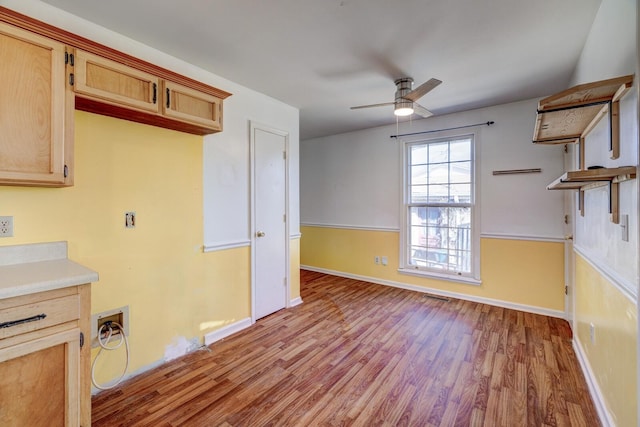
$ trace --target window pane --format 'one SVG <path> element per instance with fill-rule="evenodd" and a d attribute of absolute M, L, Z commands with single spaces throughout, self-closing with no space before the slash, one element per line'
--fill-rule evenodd
<path fill-rule="evenodd" d="M 449 196 L 449 185 L 428 185 L 428 192 L 427 203 L 447 203 Z"/>
<path fill-rule="evenodd" d="M 411 147 L 411 165 L 422 164 L 427 164 L 427 147 L 424 145 L 417 145 Z"/>
<path fill-rule="evenodd" d="M 453 203 L 471 203 L 471 184 L 450 184 L 451 197 L 450 202 Z"/>
<path fill-rule="evenodd" d="M 449 164 L 450 168 L 450 183 L 471 183 L 471 162 L 456 162 Z"/>
<path fill-rule="evenodd" d="M 429 164 L 440 163 L 445 163 L 449 161 L 449 157 L 448 148 L 449 146 L 448 142 L 442 142 L 440 143 L 432 143 L 428 144 L 429 155 L 428 160 Z"/>
<path fill-rule="evenodd" d="M 444 163 L 445 164 L 434 164 L 436 165 L 430 164 L 428 167 L 428 184 L 441 184 L 449 182 L 449 175 L 448 177 L 449 171 L 448 164 Z"/>
<path fill-rule="evenodd" d="M 427 185 L 414 185 L 416 186 L 411 186 L 410 203 L 425 203 L 427 200 Z"/>
<path fill-rule="evenodd" d="M 468 139 L 461 140 L 451 141 L 450 146 L 450 161 L 452 162 L 468 160 L 471 160 L 471 141 L 472 140 Z"/>
<path fill-rule="evenodd" d="M 427 165 L 419 165 L 417 166 L 411 166 L 411 185 L 427 184 Z"/>

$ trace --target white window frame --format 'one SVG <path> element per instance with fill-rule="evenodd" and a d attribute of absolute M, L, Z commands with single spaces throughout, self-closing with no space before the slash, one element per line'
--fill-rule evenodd
<path fill-rule="evenodd" d="M 400 209 L 401 226 L 400 233 L 400 267 L 398 271 L 403 274 L 407 274 L 421 277 L 445 280 L 475 285 L 480 285 L 480 216 L 479 191 L 480 185 L 478 172 L 479 168 L 479 157 L 476 148 L 478 141 L 476 133 L 468 134 L 442 133 L 429 139 L 425 137 L 401 140 L 401 167 L 402 175 Z M 472 180 L 471 213 L 471 269 L 470 273 L 447 272 L 409 264 L 409 250 L 408 246 L 410 229 L 409 214 L 410 197 L 408 185 L 410 181 L 409 152 L 410 146 L 448 141 L 471 138 L 471 176 Z"/>

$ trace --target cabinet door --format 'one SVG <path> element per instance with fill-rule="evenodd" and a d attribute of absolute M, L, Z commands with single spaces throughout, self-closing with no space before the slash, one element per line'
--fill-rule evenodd
<path fill-rule="evenodd" d="M 212 131 L 222 131 L 222 100 L 214 96 L 200 92 L 182 85 L 173 82 L 165 81 L 163 95 L 163 112 L 165 116 L 184 122 L 189 123 L 206 128 Z"/>
<path fill-rule="evenodd" d="M 154 113 L 159 113 L 158 91 L 160 90 L 159 79 L 155 76 L 119 63 L 78 49 L 75 56 L 75 93 L 79 96 L 100 101 L 112 105 Z"/>
<path fill-rule="evenodd" d="M 80 369 L 80 359 L 79 328 L 69 330 L 9 347 L 0 350 L 0 425 L 8 427 L 28 426 L 35 427 L 76 426 L 80 425 L 79 405 Z"/>
<path fill-rule="evenodd" d="M 65 45 L 4 23 L 0 23 L 0 80 L 2 95 L 0 99 L 0 184 L 45 185 L 63 186 L 72 184 L 71 177 L 65 177 L 66 162 L 72 158 L 73 124 L 73 101 L 65 72 Z"/>

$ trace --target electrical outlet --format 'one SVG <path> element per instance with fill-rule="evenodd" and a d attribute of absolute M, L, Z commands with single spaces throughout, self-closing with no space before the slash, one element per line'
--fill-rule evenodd
<path fill-rule="evenodd" d="M 0 237 L 12 237 L 13 235 L 13 216 L 0 216 Z"/>
<path fill-rule="evenodd" d="M 378 256 L 374 256 L 374 263 L 377 264 L 375 265 L 380 264 L 380 257 Z"/>

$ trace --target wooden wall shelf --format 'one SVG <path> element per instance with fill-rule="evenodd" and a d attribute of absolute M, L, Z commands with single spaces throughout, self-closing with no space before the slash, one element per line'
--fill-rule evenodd
<path fill-rule="evenodd" d="M 574 171 L 567 172 L 546 187 L 549 190 L 579 190 L 579 208 L 580 212 L 584 217 L 584 191 L 593 188 L 605 185 L 609 185 L 609 210 L 611 223 L 619 224 L 619 183 L 625 181 L 636 178 L 636 166 L 625 166 L 627 167 L 608 168 Z"/>
<path fill-rule="evenodd" d="M 578 85 L 539 101 L 533 139 L 533 143 L 548 144 L 562 144 L 580 142 L 596 125 L 604 116 L 608 116 L 610 123 L 610 157 L 614 159 L 619 157 L 619 101 L 626 92 L 632 87 L 634 75 L 620 77 L 586 84 Z"/>
<path fill-rule="evenodd" d="M 583 187 L 598 183 L 616 182 L 617 183 L 636 178 L 636 166 L 628 166 L 626 167 L 593 169 L 589 170 L 571 171 L 567 172 L 547 186 L 547 190 L 583 189 Z"/>

